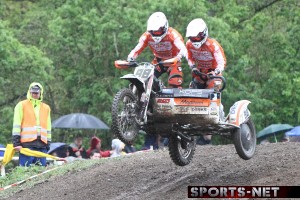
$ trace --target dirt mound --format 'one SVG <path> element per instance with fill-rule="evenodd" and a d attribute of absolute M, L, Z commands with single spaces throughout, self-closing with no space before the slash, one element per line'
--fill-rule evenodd
<path fill-rule="evenodd" d="M 197 146 L 193 160 L 188 166 L 182 167 L 177 166 L 171 161 L 168 151 L 158 151 L 143 153 L 137 153 L 131 156 L 127 156 L 120 159 L 112 159 L 108 162 L 103 163 L 87 170 L 78 172 L 60 177 L 54 177 L 43 183 L 35 186 L 29 190 L 19 192 L 9 199 L 39 200 L 37 199 L 57 199 L 55 200 L 68 199 L 78 200 L 87 199 L 175 199 L 187 199 L 187 186 L 192 185 L 202 186 L 207 185 L 225 186 L 232 185 L 300 185 L 300 161 L 299 157 L 300 147 L 300 143 L 278 143 L 272 144 L 258 145 L 255 156 L 251 159 L 246 161 L 241 159 L 236 153 L 233 145 L 213 146 Z"/>

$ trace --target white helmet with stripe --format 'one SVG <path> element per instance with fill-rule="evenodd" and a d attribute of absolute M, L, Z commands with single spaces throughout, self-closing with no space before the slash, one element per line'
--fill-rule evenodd
<path fill-rule="evenodd" d="M 208 35 L 208 29 L 206 24 L 203 19 L 199 18 L 193 20 L 188 24 L 186 32 L 186 36 L 192 43 L 194 47 L 198 49 L 199 48 L 206 42 Z"/>
<path fill-rule="evenodd" d="M 151 35 L 155 43 L 159 43 L 166 35 L 167 34 L 169 25 L 168 26 L 168 21 L 164 13 L 160 12 L 154 12 L 149 18 L 147 24 L 147 30 Z"/>

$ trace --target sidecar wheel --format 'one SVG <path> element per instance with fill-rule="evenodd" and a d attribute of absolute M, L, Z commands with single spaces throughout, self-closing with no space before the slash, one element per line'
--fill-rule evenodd
<path fill-rule="evenodd" d="M 130 89 L 126 88 L 121 90 L 115 95 L 115 96 L 113 100 L 112 107 L 112 132 L 122 141 L 127 144 L 133 142 L 136 138 L 138 134 L 139 130 L 139 126 L 136 121 L 137 112 L 136 103 L 136 98 Z"/>
<path fill-rule="evenodd" d="M 188 142 L 184 140 L 179 136 L 175 135 L 173 135 L 169 137 L 169 153 L 172 160 L 176 165 L 183 166 L 188 165 L 192 159 L 195 151 L 196 145 L 196 141 L 194 137 L 192 137 L 192 142 Z"/>
<path fill-rule="evenodd" d="M 234 145 L 238 155 L 243 159 L 246 160 L 248 160 L 252 158 L 255 152 L 256 146 L 256 132 L 255 127 L 253 122 L 250 117 L 249 120 L 246 122 L 240 125 L 240 129 L 237 129 L 233 134 L 233 139 Z"/>

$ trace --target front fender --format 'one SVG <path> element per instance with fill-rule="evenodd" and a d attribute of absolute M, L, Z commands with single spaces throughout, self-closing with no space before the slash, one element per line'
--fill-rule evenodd
<path fill-rule="evenodd" d="M 235 102 L 236 103 L 232 106 L 231 107 L 229 113 L 229 123 L 233 124 L 237 126 L 244 123 L 249 118 L 251 114 L 247 107 L 251 102 L 248 100 L 242 100 Z"/>
<path fill-rule="evenodd" d="M 144 92 L 145 92 L 145 83 L 142 79 L 138 77 L 133 74 L 129 74 L 125 75 L 119 78 L 124 79 L 125 79 L 129 81 L 134 85 L 136 86 L 139 91 Z"/>

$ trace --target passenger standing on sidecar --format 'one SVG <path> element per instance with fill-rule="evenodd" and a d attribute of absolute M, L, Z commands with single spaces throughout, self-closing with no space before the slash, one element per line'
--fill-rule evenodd
<path fill-rule="evenodd" d="M 182 75 L 183 77 L 182 69 L 180 63 L 181 58 L 186 56 L 187 51 L 182 37 L 176 30 L 168 25 L 168 21 L 164 13 L 160 12 L 154 12 L 149 18 L 147 24 L 147 31 L 140 37 L 139 42 L 136 46 L 130 53 L 128 57 L 127 61 L 135 61 L 142 51 L 148 46 L 149 46 L 155 57 L 152 63 L 155 64 L 163 60 L 170 59 L 176 57 L 180 60 L 179 61 L 176 67 L 166 67 L 162 65 L 157 65 L 155 72 L 155 77 L 157 78 L 161 76 L 165 72 L 169 74 L 168 80 L 169 86 L 176 88 L 181 88 L 183 81 Z"/>
<path fill-rule="evenodd" d="M 193 20 L 188 24 L 186 32 L 186 37 L 189 39 L 186 43 L 188 63 L 192 71 L 192 81 L 189 87 L 201 89 L 213 88 L 215 80 L 221 81 L 221 79 L 208 79 L 206 75 L 201 76 L 197 75 L 199 71 L 206 74 L 219 75 L 221 76 L 224 69 L 226 65 L 226 58 L 223 49 L 219 43 L 214 39 L 208 37 L 208 28 L 206 24 L 202 18 L 198 18 Z"/>

